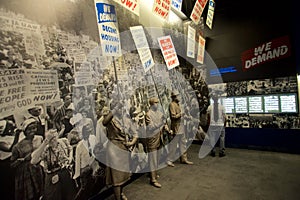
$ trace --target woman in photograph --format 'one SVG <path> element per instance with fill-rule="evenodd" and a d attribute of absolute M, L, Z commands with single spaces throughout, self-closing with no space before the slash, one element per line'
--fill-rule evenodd
<path fill-rule="evenodd" d="M 11 163 L 10 158 L 12 154 L 12 150 L 13 146 L 17 144 L 19 140 L 23 138 L 24 136 L 25 135 L 21 134 L 21 130 L 16 128 L 16 127 L 15 123 L 11 120 L 6 119 L 2 119 L 1 121 L 0 119 L 0 170 L 1 168 L 0 173 L 1 181 L 0 179 L 1 189 L 1 194 L 5 194 L 6 195 L 1 197 L 4 199 L 14 199 L 14 169 L 11 168 Z"/>
<path fill-rule="evenodd" d="M 39 147 L 42 143 L 43 137 L 36 134 L 38 129 L 37 128 L 37 120 L 31 118 L 24 121 L 22 125 L 22 129 L 24 132 L 25 138 L 19 142 L 13 147 L 12 152 L 11 161 L 11 165 L 15 170 L 15 199 L 18 200 L 22 199 L 23 200 L 33 200 L 38 199 L 42 196 L 44 179 L 43 171 L 41 165 L 35 165 L 31 163 L 31 156 L 33 151 Z"/>
<path fill-rule="evenodd" d="M 46 132 L 46 138 L 40 146 L 32 154 L 32 158 L 31 163 L 37 165 L 38 165 L 42 160 L 45 174 L 45 179 L 43 200 L 73 200 L 76 192 L 75 189 L 75 183 L 71 177 L 71 166 L 73 159 L 73 150 L 71 146 L 66 138 L 58 138 L 58 133 L 56 129 L 51 129 Z"/>
<path fill-rule="evenodd" d="M 108 184 L 113 186 L 114 194 L 116 200 L 127 200 L 127 198 L 123 192 L 123 187 L 125 183 L 129 180 L 131 176 L 129 162 L 130 158 L 129 157 L 130 155 L 129 148 L 134 145 L 137 140 L 137 135 L 133 135 L 133 139 L 129 142 L 124 129 L 125 129 L 123 120 L 123 115 L 122 111 L 123 109 L 123 105 L 115 100 L 111 104 L 112 109 L 104 118 L 102 123 L 107 129 L 107 136 L 109 140 L 107 147 L 107 163 L 108 165 L 106 173 L 107 183 Z M 128 125 L 126 124 L 127 128 L 126 129 L 129 130 Z"/>

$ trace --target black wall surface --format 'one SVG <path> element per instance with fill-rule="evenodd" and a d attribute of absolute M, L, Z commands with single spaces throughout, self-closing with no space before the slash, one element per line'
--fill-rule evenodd
<path fill-rule="evenodd" d="M 255 129 L 233 128 L 226 128 L 226 146 L 230 148 L 242 148 L 249 149 L 262 150 L 280 152 L 300 154 L 299 145 L 297 144 L 300 138 L 299 130 L 295 129 L 286 130 L 280 129 Z"/>
<path fill-rule="evenodd" d="M 212 31 L 205 24 L 204 35 L 206 42 L 206 50 L 210 55 L 219 69 L 233 66 L 237 72 L 227 73 L 222 75 L 223 81 L 227 82 L 275 77 L 279 77 L 295 75 L 296 71 L 296 53 L 297 35 L 296 27 L 297 21 L 296 17 L 300 15 L 295 13 L 295 0 L 290 0 L 279 2 L 268 0 L 255 0 L 249 1 L 227 0 L 215 0 L 216 5 Z M 256 47 L 267 42 L 282 36 L 288 36 L 290 40 L 292 55 L 283 59 L 267 62 L 247 71 L 242 70 L 241 54 L 245 51 Z M 182 11 L 189 17 L 195 1 L 184 0 Z M 207 4 L 202 15 L 205 22 L 207 13 L 208 6 Z M 212 83 L 217 79 L 211 78 Z"/>

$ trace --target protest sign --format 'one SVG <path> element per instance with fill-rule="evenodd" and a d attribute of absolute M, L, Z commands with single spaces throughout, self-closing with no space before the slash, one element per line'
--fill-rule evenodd
<path fill-rule="evenodd" d="M 26 90 L 26 86 L 24 78 L 25 74 L 25 71 L 21 69 L 16 69 L 18 70 L 1 70 L 0 73 L 0 112 L 2 117 L 8 116 L 12 114 L 12 113 L 16 108 L 16 104 L 21 105 L 23 100 L 25 99 L 27 91 Z"/>
<path fill-rule="evenodd" d="M 26 73 L 25 76 L 27 88 L 28 91 L 26 96 L 33 95 L 33 103 L 35 104 L 50 103 L 58 101 L 60 101 L 59 88 L 58 79 L 58 75 L 56 70 L 42 70 L 30 69 L 26 69 Z"/>
<path fill-rule="evenodd" d="M 0 28 L 1 30 L 18 32 L 22 34 L 24 38 L 25 48 L 26 52 L 30 55 L 45 55 L 45 49 L 43 37 L 40 26 L 38 24 L 18 18 L 9 18 L 5 16 L 0 16 L 0 24 L 1 24 Z"/>
<path fill-rule="evenodd" d="M 173 8 L 181 12 L 182 4 L 182 0 L 172 0 L 172 3 L 171 4 Z"/>
<path fill-rule="evenodd" d="M 212 23 L 214 14 L 215 6 L 215 2 L 214 0 L 210 0 L 209 3 L 208 11 L 207 14 L 206 23 L 209 28 L 212 29 Z"/>
<path fill-rule="evenodd" d="M 171 0 L 154 0 L 154 2 L 152 12 L 164 19 L 168 19 L 167 18 L 169 15 L 170 10 L 171 6 Z"/>
<path fill-rule="evenodd" d="M 175 67 L 179 65 L 179 61 L 173 44 L 172 40 L 170 36 L 164 36 L 159 38 L 158 39 L 159 45 L 163 55 L 165 61 L 169 70 L 174 68 Z"/>
<path fill-rule="evenodd" d="M 201 64 L 205 63 L 204 62 L 205 45 L 205 40 L 200 34 L 199 36 L 198 50 L 197 57 L 197 62 Z"/>
<path fill-rule="evenodd" d="M 188 32 L 187 47 L 187 57 L 194 58 L 195 56 L 195 41 L 196 33 L 195 29 L 190 26 L 188 26 Z"/>
<path fill-rule="evenodd" d="M 78 72 L 76 73 L 75 74 L 75 84 L 81 86 L 85 85 L 89 85 L 93 84 L 92 73 L 90 72 Z"/>
<path fill-rule="evenodd" d="M 58 76 L 56 71 L 47 70 L 25 69 L 12 69 L 8 70 L 0 70 L 0 112 L 2 117 L 8 116 L 12 114 L 17 111 L 21 111 L 29 108 L 38 104 L 49 103 L 61 100 L 60 99 L 58 80 Z"/>
<path fill-rule="evenodd" d="M 198 24 L 200 22 L 200 18 L 202 14 L 206 4 L 208 0 L 197 0 L 195 4 L 191 14 L 190 17 L 195 24 Z"/>
<path fill-rule="evenodd" d="M 11 18 L 4 16 L 0 16 L 1 27 L 0 28 L 2 30 L 20 32 L 18 33 L 23 33 L 28 31 L 34 33 L 41 33 L 40 26 L 40 25 L 27 21 L 17 18 Z"/>
<path fill-rule="evenodd" d="M 145 72 L 147 72 L 153 65 L 154 67 L 154 62 L 152 57 L 151 52 L 148 45 L 147 39 L 142 26 L 136 26 L 134 27 L 130 27 L 130 30 L 138 52 L 140 58 Z"/>
<path fill-rule="evenodd" d="M 34 33 L 30 33 L 28 32 L 23 34 L 24 38 L 26 54 L 27 52 L 30 55 L 45 55 L 45 49 L 43 39 L 40 34 Z"/>
<path fill-rule="evenodd" d="M 75 63 L 75 84 L 78 85 L 92 85 L 93 83 L 92 72 L 91 67 L 91 63 L 89 62 L 85 62 L 81 63 Z"/>
<path fill-rule="evenodd" d="M 101 0 L 94 0 L 95 4 L 96 14 L 100 39 L 101 46 L 102 48 L 102 52 L 104 56 L 120 56 L 122 52 L 121 51 L 121 46 L 119 33 L 115 8 L 113 5 L 107 3 L 107 1 Z"/>

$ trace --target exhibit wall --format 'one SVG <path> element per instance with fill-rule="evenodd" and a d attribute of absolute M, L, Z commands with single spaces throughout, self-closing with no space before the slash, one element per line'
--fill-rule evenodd
<path fill-rule="evenodd" d="M 277 147 L 283 151 L 299 152 L 294 143 L 300 135 L 296 131 L 300 129 L 299 106 L 299 90 L 294 66 L 293 35 L 285 32 L 260 39 L 239 49 L 233 67 L 229 64 L 231 60 L 226 56 L 220 60 L 218 48 L 225 52 L 236 53 L 217 45 L 227 43 L 224 38 L 216 38 L 205 26 L 206 13 L 202 18 L 198 16 L 199 23 L 195 24 L 189 20 L 190 16 L 184 16 L 180 9 L 164 5 L 153 7 L 154 3 L 162 1 L 139 0 L 126 1 L 110 0 L 103 1 L 85 0 L 0 0 L 0 123 L 1 167 L 1 193 L 10 200 L 24 192 L 23 188 L 15 186 L 15 177 L 19 182 L 17 168 L 11 168 L 12 150 L 13 146 L 24 138 L 24 122 L 32 117 L 32 108 L 39 111 L 39 122 L 44 131 L 39 134 L 43 137 L 48 130 L 55 129 L 75 147 L 81 138 L 82 127 L 91 123 L 97 136 L 101 117 L 117 102 L 123 103 L 125 116 L 132 114 L 140 117 L 139 125 L 144 125 L 145 114 L 150 108 L 149 100 L 153 97 L 159 97 L 159 107 L 165 118 L 169 119 L 168 105 L 171 101 L 171 91 L 178 90 L 181 97 L 180 101 L 186 115 L 184 125 L 189 124 L 188 120 L 192 118 L 191 111 L 197 110 L 199 123 L 192 124 L 198 129 L 201 123 L 200 116 L 206 114 L 212 94 L 219 94 L 221 103 L 225 106 L 228 117 L 226 121 L 227 137 L 226 145 L 236 147 L 248 147 L 252 145 L 256 147 L 266 147 L 273 151 Z M 279 43 L 276 39 L 284 35 L 281 45 L 291 44 L 291 48 L 280 47 L 282 57 L 268 60 L 266 70 L 256 67 L 250 70 L 251 77 L 239 76 L 247 74 L 243 71 L 241 55 L 246 51 L 264 44 Z M 70 96 L 71 101 L 67 108 L 72 110 L 68 125 L 69 132 L 64 131 L 67 127 L 61 123 L 66 119 L 55 120 L 59 111 Z M 103 173 L 99 173 L 98 191 L 105 187 L 103 172 L 105 166 L 99 166 Z M 195 1 L 183 1 L 183 10 L 194 5 Z M 276 68 L 275 78 L 267 74 L 272 68 L 272 63 Z M 193 40 L 189 38 L 189 26 L 194 29 Z M 267 138 L 255 136 L 263 132 L 270 134 Z M 220 24 L 222 15 L 216 15 L 216 25 Z M 283 148 L 278 140 L 286 138 Z M 238 72 L 224 75 L 229 69 Z M 79 183 L 79 178 L 75 177 L 74 185 Z M 24 161 L 23 157 L 19 160 L 14 155 L 13 160 Z M 20 138 L 15 139 L 16 133 L 20 134 Z M 191 134 L 189 139 L 193 140 L 195 135 Z M 258 130 L 254 135 L 250 130 Z M 187 53 L 188 46 L 193 50 Z M 271 145 L 265 141 L 276 142 Z M 73 167 L 69 172 L 74 175 Z M 74 187 L 79 190 L 80 184 Z M 206 38 L 207 46 L 203 45 Z M 102 2 L 96 6 L 95 2 Z"/>
<path fill-rule="evenodd" d="M 219 93 L 220 97 L 220 102 L 225 108 L 226 113 L 228 116 L 227 127 L 248 128 L 258 128 L 291 129 L 299 129 L 299 118 L 298 89 L 297 76 L 292 76 L 290 77 L 279 77 L 271 79 L 250 80 L 246 81 L 225 83 L 221 84 L 213 84 L 208 86 L 210 90 Z"/>
<path fill-rule="evenodd" d="M 6 106 L 1 108 L 1 116 L 5 117 L 13 111 L 20 113 L 27 110 L 31 105 L 43 104 L 44 108 L 53 103 L 60 104 L 59 100 L 63 98 L 66 93 L 72 91 L 73 87 L 85 86 L 85 92 L 90 93 L 104 79 L 109 80 L 115 80 L 113 64 L 116 66 L 121 87 L 131 90 L 135 90 L 136 85 L 149 85 L 153 76 L 159 80 L 161 85 L 167 86 L 165 94 L 172 89 L 173 85 L 165 67 L 154 67 L 152 77 L 149 72 L 144 74 L 144 68 L 138 67 L 141 63 L 130 31 L 130 27 L 140 25 L 144 26 L 148 41 L 155 61 L 159 64 L 165 64 L 159 49 L 157 38 L 166 35 L 171 35 L 176 50 L 180 61 L 180 67 L 174 69 L 184 78 L 187 87 L 192 88 L 197 93 L 202 93 L 197 97 L 202 110 L 204 100 L 210 94 L 204 89 L 199 89 L 207 86 L 214 87 L 215 82 L 227 81 L 225 97 L 249 95 L 247 89 L 250 84 L 249 77 L 244 77 L 245 81 L 234 82 L 234 78 L 227 80 L 222 73 L 222 65 L 208 66 L 208 63 L 200 64 L 187 57 L 185 49 L 186 43 L 185 37 L 187 25 L 174 12 L 170 13 L 171 20 L 162 20 L 159 16 L 152 14 L 151 6 L 147 6 L 142 0 L 138 14 L 130 11 L 114 1 L 110 1 L 116 8 L 118 27 L 121 36 L 120 40 L 123 56 L 112 61 L 111 57 L 103 56 L 102 49 L 98 46 L 101 38 L 98 31 L 96 15 L 93 1 L 26 1 L 2 1 L 1 2 L 1 69 L 22 69 L 26 71 L 15 71 L 19 74 L 25 74 L 22 80 L 26 82 L 38 82 L 37 78 L 33 80 L 32 72 L 43 76 L 42 70 L 55 70 L 43 78 L 53 78 L 53 81 L 46 83 L 42 86 L 37 86 L 25 90 L 32 95 L 31 100 L 24 100 L 16 106 L 9 103 L 23 95 L 22 91 L 11 96 L 3 96 L 1 100 Z M 266 79 L 267 85 L 261 86 L 262 79 L 253 81 L 258 83 L 256 94 L 295 93 L 297 93 L 294 77 L 277 77 L 286 81 L 282 84 L 274 79 Z M 204 24 L 194 26 L 197 31 L 197 36 L 202 34 L 209 42 L 209 35 L 213 34 L 206 27 L 204 32 Z M 283 113 L 293 116 L 297 116 L 298 110 L 298 103 L 296 111 Z M 192 6 L 183 1 L 183 10 Z M 15 116 L 19 125 L 22 121 L 22 116 Z M 212 60 L 214 60 L 212 49 L 208 48 L 207 55 L 212 54 Z M 2 88 L 8 85 L 5 78 L 3 78 Z M 232 117 L 238 119 L 240 114 L 250 114 L 246 111 Z M 230 127 L 240 126 L 235 123 L 228 123 Z M 277 61 L 266 63 L 270 65 L 274 64 L 278 65 Z M 263 74 L 258 67 L 255 73 Z M 297 123 L 293 122 L 294 126 L 287 126 L 295 128 Z M 281 113 L 280 109 L 277 113 L 271 113 L 276 115 Z M 287 60 L 291 64 L 292 57 Z M 260 87 L 268 87 L 268 89 L 260 89 Z M 130 81 L 136 75 L 135 81 Z M 222 74 L 219 78 L 215 74 Z M 18 84 L 12 81 L 11 85 Z M 241 75 L 235 74 L 240 79 Z M 288 66 L 290 72 L 292 67 Z M 219 23 L 217 18 L 215 23 Z M 217 45 L 217 41 L 212 44 Z M 165 70 L 165 74 L 160 72 Z M 278 74 L 281 70 L 276 70 Z M 25 80 L 28 76 L 29 81 Z"/>

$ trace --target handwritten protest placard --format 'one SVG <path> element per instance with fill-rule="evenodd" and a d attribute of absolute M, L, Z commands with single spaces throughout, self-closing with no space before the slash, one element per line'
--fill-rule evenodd
<path fill-rule="evenodd" d="M 13 31 L 21 33 L 27 32 L 27 31 L 35 33 L 41 33 L 40 26 L 40 25 L 30 22 L 17 18 L 11 18 L 4 16 L 0 16 L 1 29 L 4 30 L 9 31 Z"/>
<path fill-rule="evenodd" d="M 159 38 L 158 39 L 159 45 L 163 55 L 165 61 L 167 65 L 168 70 L 172 69 L 179 65 L 179 61 L 173 44 L 172 40 L 170 36 L 164 36 Z"/>
<path fill-rule="evenodd" d="M 212 29 L 212 25 L 214 13 L 215 7 L 215 2 L 214 0 L 210 0 L 209 3 L 208 11 L 207 14 L 206 23 L 209 28 Z"/>
<path fill-rule="evenodd" d="M 96 14 L 100 39 L 101 46 L 102 48 L 102 52 L 104 56 L 120 56 L 121 54 L 121 46 L 119 33 L 115 8 L 113 5 L 107 3 L 107 1 L 103 0 L 94 0 L 95 2 Z"/>
<path fill-rule="evenodd" d="M 188 26 L 188 32 L 187 47 L 187 57 L 194 58 L 195 56 L 195 41 L 196 33 L 195 29 L 190 26 Z"/>
<path fill-rule="evenodd" d="M 195 4 L 191 14 L 190 17 L 195 24 L 198 24 L 200 22 L 200 18 L 202 14 L 206 4 L 208 0 L 197 0 Z"/>
<path fill-rule="evenodd" d="M 1 24 L 0 28 L 1 30 L 18 32 L 19 33 L 23 35 L 24 39 L 26 53 L 30 55 L 45 55 L 45 48 L 41 30 L 40 25 L 37 24 L 23 19 L 17 18 L 9 18 L 5 16 L 0 16 L 0 24 Z"/>
<path fill-rule="evenodd" d="M 16 111 L 21 111 L 38 104 L 41 104 L 55 102 L 60 100 L 57 71 L 46 70 L 26 69 L 12 69 L 8 70 L 0 70 L 0 110 L 1 116 L 5 117 L 10 115 Z"/>
<path fill-rule="evenodd" d="M 52 102 L 59 101 L 60 99 L 59 94 L 58 75 L 56 70 L 42 70 L 30 69 L 26 69 L 26 82 L 28 89 L 28 94 L 34 94 L 35 96 L 34 101 L 38 103 L 45 103 L 45 99 L 46 101 L 47 102 Z M 47 97 L 43 97 L 43 95 L 48 95 Z"/>
<path fill-rule="evenodd" d="M 197 57 L 197 62 L 201 64 L 205 63 L 204 62 L 205 45 L 205 41 L 206 42 L 204 38 L 200 35 L 199 36 L 198 50 Z"/>
<path fill-rule="evenodd" d="M 86 61 L 82 63 L 76 63 L 75 68 L 75 84 L 78 85 L 92 85 L 93 83 L 92 73 L 91 68 L 91 63 Z"/>
<path fill-rule="evenodd" d="M 171 0 L 154 0 L 154 2 L 152 12 L 164 19 L 168 19 L 167 18 L 169 15 L 171 4 Z"/>
<path fill-rule="evenodd" d="M 2 117 L 4 117 L 10 115 L 16 108 L 18 104 L 20 108 L 23 100 L 25 100 L 27 92 L 26 90 L 26 86 L 24 78 L 25 74 L 25 71 L 21 69 L 16 69 L 18 70 L 1 70 L 0 73 L 0 112 Z"/>
<path fill-rule="evenodd" d="M 130 27 L 130 30 L 134 40 L 139 55 L 145 72 L 147 72 L 153 65 L 154 67 L 154 62 L 152 57 L 151 52 L 148 45 L 147 39 L 142 26 L 136 26 L 134 27 Z"/>

